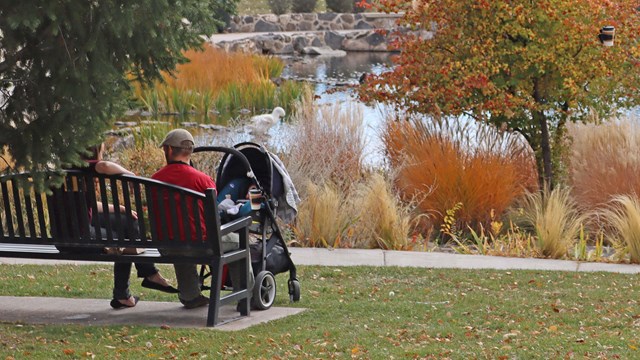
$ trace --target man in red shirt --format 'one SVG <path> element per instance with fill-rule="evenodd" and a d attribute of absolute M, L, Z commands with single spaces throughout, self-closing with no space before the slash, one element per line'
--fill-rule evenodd
<path fill-rule="evenodd" d="M 152 179 L 161 181 L 200 192 L 210 188 L 216 189 L 214 181 L 206 174 L 197 170 L 189 165 L 195 143 L 192 135 L 184 129 L 176 129 L 169 132 L 161 144 L 167 164 L 153 175 Z M 194 308 L 207 305 L 210 300 L 201 293 L 199 277 L 196 264 L 174 264 L 178 286 L 180 302 L 187 308 Z M 222 247 L 224 252 L 239 248 L 239 238 L 238 234 L 233 233 L 222 237 Z M 232 284 L 237 284 L 241 282 L 242 264 L 238 263 L 229 265 L 229 270 Z M 185 230 L 195 234 L 195 223 L 192 218 L 191 229 L 171 229 L 170 233 L 182 234 Z M 202 219 L 202 235 L 206 236 L 205 223 Z M 253 285 L 253 281 L 249 285 L 250 289 Z M 175 210 L 180 212 L 180 206 Z M 180 250 L 173 250 L 174 254 Z M 200 214 L 205 214 L 201 209 Z"/>

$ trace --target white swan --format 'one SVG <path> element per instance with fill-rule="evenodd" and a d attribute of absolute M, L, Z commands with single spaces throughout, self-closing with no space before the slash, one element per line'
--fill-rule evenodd
<path fill-rule="evenodd" d="M 280 107 L 276 107 L 271 114 L 265 114 L 253 116 L 250 120 L 251 124 L 249 127 L 252 131 L 252 134 L 263 135 L 267 133 L 269 129 L 277 123 L 280 119 L 280 118 L 285 116 L 285 110 Z"/>

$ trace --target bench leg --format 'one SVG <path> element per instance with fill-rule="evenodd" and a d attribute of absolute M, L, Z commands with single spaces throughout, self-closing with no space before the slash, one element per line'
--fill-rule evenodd
<path fill-rule="evenodd" d="M 209 304 L 207 322 L 207 327 L 215 326 L 218 322 L 218 314 L 220 306 L 220 299 L 222 283 L 222 265 L 221 260 L 219 258 L 212 260 L 211 267 L 211 284 Z"/>
<path fill-rule="evenodd" d="M 247 254 L 242 263 L 244 269 L 243 273 L 246 275 L 243 278 L 242 284 L 240 286 L 241 289 L 246 289 L 248 293 L 248 297 L 244 298 L 239 301 L 239 311 L 242 316 L 250 316 L 250 308 L 251 296 L 253 292 L 253 274 L 251 270 L 251 260 L 249 246 L 249 239 L 248 228 L 244 227 L 239 233 L 239 241 L 240 249 L 246 250 Z"/>

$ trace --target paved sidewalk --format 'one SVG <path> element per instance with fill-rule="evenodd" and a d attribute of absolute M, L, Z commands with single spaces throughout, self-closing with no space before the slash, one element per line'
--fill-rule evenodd
<path fill-rule="evenodd" d="M 164 302 L 142 301 L 134 308 L 116 311 L 110 308 L 108 299 L 77 299 L 42 297 L 19 297 L 5 296 L 0 298 L 0 322 L 44 324 L 121 325 L 164 326 L 174 328 L 205 328 L 206 316 L 206 308 L 186 310 L 177 302 Z M 587 272 L 599 271 L 632 274 L 640 273 L 640 265 L 576 262 L 574 261 L 451 254 L 446 253 L 345 249 L 290 248 L 295 265 L 348 266 L 391 266 L 437 268 L 524 270 L 580 271 Z M 306 309 L 295 307 L 273 307 L 266 311 L 252 311 L 250 317 L 228 322 L 214 329 L 218 330 L 239 330 L 261 323 L 297 314 Z M 0 258 L 0 264 L 79 264 L 88 262 Z M 229 321 L 238 314 L 232 305 L 221 307 L 220 318 L 224 321 Z M 302 287 L 302 301 L 304 301 L 304 279 L 301 279 Z M 288 294 L 277 294 L 280 298 Z"/>
<path fill-rule="evenodd" d="M 565 260 L 560 260 L 529 258 L 514 258 L 494 256 L 468 255 L 434 252 L 394 251 L 378 250 L 346 249 L 336 249 L 332 250 L 320 248 L 289 248 L 294 264 L 307 265 L 350 266 L 362 265 L 377 266 L 388 266 L 440 268 L 481 269 L 492 269 L 507 270 L 512 269 L 535 270 L 574 271 L 592 272 L 597 271 L 633 274 L 640 273 L 640 265 L 605 263 L 584 262 Z"/>

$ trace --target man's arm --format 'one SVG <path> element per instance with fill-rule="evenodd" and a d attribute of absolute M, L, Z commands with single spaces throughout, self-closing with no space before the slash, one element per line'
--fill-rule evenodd
<path fill-rule="evenodd" d="M 108 175 L 126 174 L 131 175 L 135 175 L 134 173 L 126 169 L 120 165 L 110 161 L 100 161 L 95 165 L 95 169 L 97 173 Z"/>

